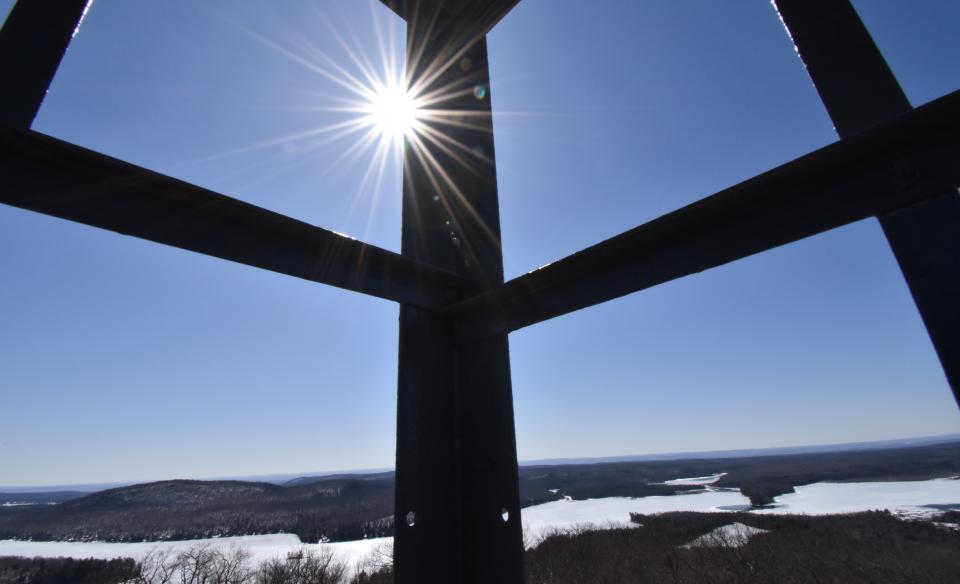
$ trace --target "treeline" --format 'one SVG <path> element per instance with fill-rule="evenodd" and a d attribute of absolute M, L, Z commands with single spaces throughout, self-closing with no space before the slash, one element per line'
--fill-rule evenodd
<path fill-rule="evenodd" d="M 525 554 L 527 584 L 914 584 L 955 584 L 960 570 L 960 513 L 952 510 L 936 518 L 936 522 L 905 521 L 885 511 L 835 516 L 804 516 L 709 513 L 670 513 L 648 516 L 632 514 L 636 528 L 595 531 L 573 529 L 553 534 Z M 688 546 L 700 537 L 734 521 L 767 531 L 748 538 L 736 535 L 718 535 L 711 538 L 711 546 Z M 377 584 L 392 583 L 391 570 L 375 574 Z"/>
<path fill-rule="evenodd" d="M 659 515 L 632 515 L 636 528 L 599 531 L 568 530 L 551 535 L 525 555 L 527 584 L 877 584 L 955 584 L 960 570 L 960 512 L 945 513 L 936 519 L 938 523 L 953 522 L 944 527 L 925 521 L 904 521 L 886 511 L 848 515 L 808 516 L 707 513 L 667 513 Z M 766 531 L 746 539 L 737 535 L 715 535 L 710 546 L 687 546 L 698 538 L 734 521 Z M 392 582 L 390 572 L 383 571 L 377 584 Z"/>
<path fill-rule="evenodd" d="M 549 538 L 525 555 L 530 584 L 564 584 L 607 583 L 630 584 L 663 583 L 744 584 L 862 584 L 882 582 L 892 584 L 952 584 L 960 573 L 960 533 L 925 522 L 904 521 L 884 511 L 841 516 L 791 516 L 779 515 L 674 513 L 652 516 L 633 515 L 640 528 L 560 534 Z M 732 536 L 726 545 L 683 547 L 700 536 L 733 521 L 768 531 L 753 536 L 745 543 Z"/>
<path fill-rule="evenodd" d="M 551 535 L 525 555 L 528 584 L 862 584 L 882 582 L 886 584 L 953 584 L 960 569 L 960 512 L 944 513 L 933 521 L 905 521 L 885 511 L 835 516 L 803 516 L 718 513 L 669 513 L 657 515 L 631 515 L 636 528 L 599 531 L 569 530 Z M 87 560 L 0 558 L 0 584 L 57 584 L 61 582 L 92 582 L 96 584 L 171 584 L 175 582 L 203 582 L 225 584 L 390 584 L 394 581 L 390 547 L 380 548 L 358 566 L 349 567 L 329 549 L 294 551 L 286 556 L 255 565 L 244 549 L 199 545 L 179 552 L 157 551 L 138 563 L 128 560 Z M 715 536 L 708 546 L 689 545 L 700 537 L 734 521 L 763 531 L 745 540 L 739 536 Z"/>
<path fill-rule="evenodd" d="M 526 467 L 520 468 L 520 495 L 523 503 L 533 504 L 568 496 L 577 499 L 617 496 L 636 497 L 671 494 L 700 487 L 657 484 L 674 478 L 707 476 L 722 472 L 726 474 L 712 486 L 722 488 L 739 488 L 755 506 L 769 505 L 776 496 L 794 491 L 794 487 L 824 481 L 874 481 L 919 480 L 960 474 L 960 442 L 943 444 L 858 451 L 730 458 L 627 462 Z"/>
<path fill-rule="evenodd" d="M 11 507 L 0 510 L 0 539 L 9 538 L 42 540 L 159 541 L 284 532 L 297 534 L 304 542 L 351 540 L 392 535 L 393 481 L 348 478 L 297 486 L 285 487 L 263 483 L 247 483 L 231 481 L 167 481 L 108 490 L 57 505 L 37 507 Z"/>
<path fill-rule="evenodd" d="M 140 566 L 131 558 L 122 558 L 106 560 L 92 559 L 0 557 L 0 584 L 117 584 L 131 581 L 140 575 Z"/>
<path fill-rule="evenodd" d="M 0 504 L 15 505 L 29 504 L 33 505 L 54 504 L 81 497 L 87 495 L 88 493 L 76 491 L 45 491 L 43 492 L 28 492 L 16 493 L 0 492 Z"/>
<path fill-rule="evenodd" d="M 960 475 L 960 442 L 928 446 L 822 454 L 804 454 L 785 456 L 760 457 L 742 460 L 726 460 L 723 471 L 729 472 L 716 483 L 716 487 L 737 487 L 750 498 L 753 505 L 758 506 L 768 505 L 773 502 L 773 497 L 794 491 L 794 487 L 818 482 L 895 481 L 922 480 L 938 477 Z"/>
<path fill-rule="evenodd" d="M 388 581 L 391 576 L 388 554 L 380 555 L 376 552 L 360 566 L 350 567 L 329 549 L 291 552 L 286 558 L 276 558 L 259 563 L 252 562 L 249 552 L 241 548 L 221 549 L 208 545 L 198 545 L 178 552 L 162 550 L 151 553 L 139 563 L 129 558 L 107 560 L 93 559 L 45 558 L 0 558 L 0 584 L 183 584 L 192 583 L 215 584 L 378 584 Z"/>

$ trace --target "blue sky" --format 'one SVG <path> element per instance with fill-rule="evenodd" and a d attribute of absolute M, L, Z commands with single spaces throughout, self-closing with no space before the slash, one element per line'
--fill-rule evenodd
<path fill-rule="evenodd" d="M 51 484 L 388 467 L 393 461 L 398 308 L 395 304 L 6 207 L 0 207 L 0 485 Z M 519 456 L 534 459 L 830 443 L 959 432 L 960 416 L 900 273 L 876 222 L 870 220 L 514 333 L 511 342 Z M 506 275 L 512 278 L 836 140 L 832 127 L 769 1 L 725 3 L 689 0 L 605 1 L 588 10 L 572 0 L 524 0 L 489 36 Z M 312 69 L 325 57 L 351 67 L 344 46 L 377 58 L 380 41 L 402 52 L 403 24 L 374 0 L 289 1 L 265 3 L 96 0 L 68 53 L 33 129 L 394 250 L 399 250 L 400 172 L 388 164 L 382 182 L 362 184 L 370 155 L 338 160 L 351 140 L 322 143 L 318 137 L 288 138 L 345 119 L 322 108 L 344 97 L 344 90 Z M 960 5 L 946 0 L 855 2 L 915 106 L 960 87 L 960 45 L 951 24 L 960 20 Z"/>

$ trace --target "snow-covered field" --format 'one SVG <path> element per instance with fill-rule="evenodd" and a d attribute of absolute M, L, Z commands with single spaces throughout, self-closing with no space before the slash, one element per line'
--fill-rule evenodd
<path fill-rule="evenodd" d="M 257 563 L 276 558 L 286 558 L 288 552 L 300 549 L 310 550 L 322 547 L 332 549 L 337 556 L 353 566 L 363 563 L 382 546 L 392 547 L 392 538 L 378 538 L 356 541 L 321 544 L 302 544 L 295 534 L 270 534 L 262 535 L 160 542 L 119 543 L 97 542 L 42 542 L 7 540 L 0 540 L 0 556 L 99 558 L 131 557 L 139 561 L 153 551 L 171 550 L 175 553 L 197 545 L 208 544 L 226 550 L 239 547 L 251 553 L 251 562 Z"/>
<path fill-rule="evenodd" d="M 528 545 L 534 545 L 551 531 L 591 527 L 630 526 L 629 513 L 652 514 L 673 511 L 726 512 L 746 510 L 750 505 L 749 500 L 737 491 L 721 490 L 706 486 L 704 490 L 686 494 L 637 498 L 610 498 L 556 501 L 522 509 L 522 520 Z M 933 506 L 960 506 L 960 479 L 936 479 L 925 481 L 845 483 L 819 483 L 795 488 L 797 492 L 777 497 L 775 508 L 754 511 L 760 513 L 833 514 L 885 509 L 911 516 L 931 515 L 939 511 Z M 0 540 L 0 555 L 94 558 L 131 557 L 139 559 L 157 548 L 177 550 L 204 543 L 228 549 L 233 546 L 242 546 L 251 553 L 254 561 L 286 556 L 287 552 L 300 548 L 313 549 L 327 546 L 353 566 L 364 561 L 379 548 L 391 546 L 392 537 L 349 542 L 303 545 L 292 533 L 170 542 L 129 543 L 77 542 L 41 542 Z M 696 480 L 710 479 L 714 477 L 700 477 Z"/>

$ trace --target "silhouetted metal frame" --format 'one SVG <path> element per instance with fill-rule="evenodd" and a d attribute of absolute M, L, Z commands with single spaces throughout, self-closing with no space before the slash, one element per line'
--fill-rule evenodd
<path fill-rule="evenodd" d="M 398 583 L 523 581 L 516 470 L 516 457 L 507 336 L 510 331 L 732 261 L 869 217 L 879 218 L 960 404 L 960 323 L 958 265 L 960 254 L 960 164 L 960 91 L 913 110 L 848 0 L 776 0 L 775 4 L 840 135 L 840 141 L 522 277 L 503 283 L 492 127 L 473 131 L 447 130 L 486 149 L 486 161 L 454 173 L 469 196 L 459 202 L 451 192 L 434 193 L 423 165 L 408 160 L 405 168 L 402 254 L 396 254 L 34 132 L 29 128 L 89 0 L 19 0 L 0 33 L 0 202 L 221 258 L 393 300 L 401 304 L 398 409 L 396 570 Z M 479 65 L 472 81 L 489 89 L 485 35 L 519 0 L 380 0 L 408 21 L 408 43 L 428 47 L 429 57 L 455 70 L 461 55 Z M 484 104 L 462 101 L 459 106 L 491 112 L 489 96 Z M 435 227 L 449 219 L 454 231 Z"/>
<path fill-rule="evenodd" d="M 213 256 L 418 307 L 437 309 L 462 296 L 469 283 L 458 275 L 302 222 L 29 130 L 0 128 L 0 199 L 2 203 Z"/>
<path fill-rule="evenodd" d="M 775 0 L 779 13 L 841 138 L 845 139 L 912 111 L 911 105 L 849 0 Z M 950 184 L 944 184 L 936 197 L 876 213 L 885 234 L 904 275 L 956 398 L 960 404 L 960 197 L 957 190 L 960 181 L 955 180 Z M 928 172 L 928 158 L 917 152 L 907 152 L 893 163 L 899 181 L 921 180 Z M 943 168 L 960 166 L 960 158 L 954 154 L 951 160 L 942 161 Z M 954 125 L 951 129 L 954 137 L 960 136 Z"/>
<path fill-rule="evenodd" d="M 523 580 L 523 557 L 508 341 L 506 332 L 467 340 L 438 312 L 401 305 L 400 320 L 396 466 L 394 573 L 397 583 L 462 582 L 520 584 Z M 503 285 L 503 274 L 489 73 L 485 36 L 473 27 L 474 18 L 426 4 L 407 12 L 407 69 L 411 82 L 428 95 L 441 93 L 449 97 L 436 106 L 438 110 L 463 112 L 464 124 L 434 123 L 425 115 L 426 133 L 441 133 L 449 140 L 442 144 L 414 137 L 404 164 L 402 255 L 455 272 L 473 284 L 470 296 Z"/>

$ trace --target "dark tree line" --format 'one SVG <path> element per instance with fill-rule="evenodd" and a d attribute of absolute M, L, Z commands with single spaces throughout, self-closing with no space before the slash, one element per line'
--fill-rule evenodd
<path fill-rule="evenodd" d="M 200 544 L 181 551 L 159 550 L 151 553 L 139 563 L 130 558 L 114 559 L 26 558 L 10 557 L 0 558 L 0 584 L 356 584 L 379 584 L 389 577 L 390 569 L 376 553 L 361 566 L 350 567 L 330 549 L 293 551 L 285 557 L 274 558 L 260 563 L 251 562 L 250 553 L 242 548 L 221 549 L 210 545 Z"/>
<path fill-rule="evenodd" d="M 902 520 L 884 511 L 840 516 L 792 516 L 778 515 L 674 513 L 632 517 L 642 528 L 562 534 L 548 539 L 526 554 L 529 584 L 644 584 L 648 583 L 759 584 L 861 584 L 873 583 L 906 584 L 946 584 L 956 582 L 960 569 L 960 533 L 925 522 Z M 733 540 L 726 545 L 683 547 L 702 535 L 734 521 L 766 530 L 740 546 Z"/>
<path fill-rule="evenodd" d="M 933 521 L 905 521 L 885 511 L 835 516 L 801 516 L 709 513 L 671 513 L 647 516 L 634 514 L 635 528 L 598 531 L 570 530 L 553 534 L 525 554 L 528 584 L 956 584 L 960 570 L 960 512 L 953 511 L 942 514 Z M 733 536 L 713 538 L 711 547 L 686 546 L 699 537 L 733 521 L 767 530 L 746 540 Z M 362 582 L 373 584 L 392 584 L 392 571 L 383 569 Z M 943 528 L 936 523 L 949 523 Z"/>
<path fill-rule="evenodd" d="M 284 532 L 297 534 L 304 542 L 351 540 L 392 535 L 393 480 L 341 479 L 288 487 L 267 484 L 226 481 L 166 481 L 108 490 L 57 505 L 37 507 L 11 507 L 0 510 L 0 538 L 48 540 L 159 541 Z"/>
<path fill-rule="evenodd" d="M 130 581 L 139 576 L 140 566 L 131 558 L 121 558 L 108 560 L 61 558 L 36 558 L 0 557 L 0 584 L 117 584 Z"/>

